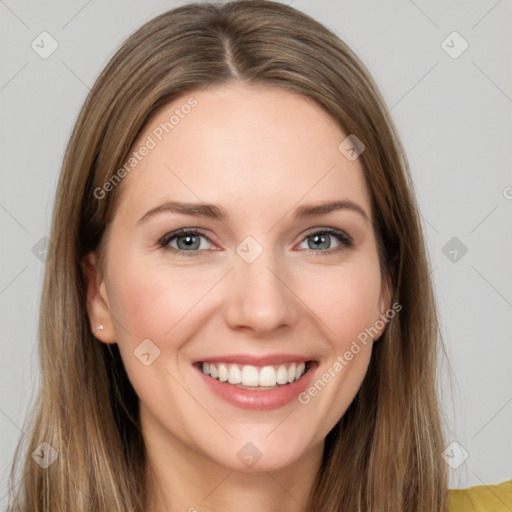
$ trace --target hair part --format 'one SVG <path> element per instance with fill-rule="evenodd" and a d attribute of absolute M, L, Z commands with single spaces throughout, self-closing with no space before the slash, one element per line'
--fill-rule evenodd
<path fill-rule="evenodd" d="M 436 353 L 440 336 L 426 253 L 412 181 L 403 149 L 378 89 L 362 63 L 336 35 L 305 14 L 283 4 L 258 0 L 229 2 L 223 5 L 189 4 L 158 15 L 128 38 L 101 73 L 81 109 L 65 154 L 55 202 L 51 232 L 52 242 L 46 265 L 39 325 L 39 352 L 42 379 L 21 470 L 19 485 L 15 485 L 15 463 L 10 478 L 15 489 L 13 506 L 25 511 L 55 512 L 72 509 L 78 512 L 142 511 L 147 503 L 146 458 L 139 420 L 138 399 L 124 369 L 117 345 L 100 344 L 90 331 L 82 266 L 84 256 L 94 250 L 103 260 L 110 226 L 123 186 L 122 180 L 101 200 L 93 194 L 120 170 L 149 118 L 165 105 L 197 90 L 234 82 L 280 88 L 296 93 L 313 102 L 347 134 L 355 134 L 366 146 L 360 158 L 370 196 L 382 276 L 392 284 L 392 301 L 402 304 L 402 310 L 386 327 L 379 343 L 375 345 L 368 371 L 354 401 L 326 439 L 322 465 L 310 495 L 308 512 L 360 511 L 431 512 L 445 510 L 447 497 L 446 469 L 441 457 L 443 442 L 436 390 Z M 43 471 L 29 455 L 45 440 L 59 453 L 57 461 Z M 21 441 L 14 460 L 22 455 Z"/>

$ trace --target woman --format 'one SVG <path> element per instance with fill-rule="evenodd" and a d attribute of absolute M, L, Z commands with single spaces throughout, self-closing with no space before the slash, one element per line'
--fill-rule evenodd
<path fill-rule="evenodd" d="M 66 153 L 56 199 L 40 319 L 42 384 L 15 506 L 28 511 L 128 511 L 193 510 L 424 511 L 448 510 L 448 497 L 441 425 L 435 389 L 438 324 L 419 217 L 404 153 L 377 88 L 357 58 L 338 38 L 308 16 L 281 4 L 256 1 L 222 5 L 193 4 L 172 10 L 148 22 L 126 41 L 98 78 L 79 116 Z"/>

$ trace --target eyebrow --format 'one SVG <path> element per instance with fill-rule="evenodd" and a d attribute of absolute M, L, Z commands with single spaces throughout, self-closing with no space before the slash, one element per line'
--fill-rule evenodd
<path fill-rule="evenodd" d="M 137 224 L 144 222 L 150 218 L 162 213 L 176 213 L 184 215 L 204 217 L 223 221 L 227 219 L 228 215 L 224 209 L 217 205 L 209 203 L 192 203 L 173 201 L 168 201 L 146 212 L 139 220 Z M 297 208 L 292 216 L 295 218 L 305 218 L 327 214 L 333 211 L 342 210 L 347 210 L 356 212 L 364 219 L 366 223 L 370 223 L 370 219 L 362 207 L 350 200 L 337 200 L 339 201 L 324 202 L 302 205 Z"/>

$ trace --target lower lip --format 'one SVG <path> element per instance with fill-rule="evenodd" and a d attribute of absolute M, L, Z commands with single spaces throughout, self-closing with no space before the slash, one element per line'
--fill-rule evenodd
<path fill-rule="evenodd" d="M 207 386 L 218 396 L 231 404 L 243 409 L 260 410 L 260 411 L 277 409 L 284 406 L 297 399 L 299 394 L 303 392 L 307 388 L 318 365 L 316 362 L 311 362 L 308 371 L 297 381 L 279 387 L 271 390 L 245 390 L 225 382 L 221 382 L 209 376 L 205 375 L 201 369 L 196 366 L 193 367 L 199 372 Z"/>

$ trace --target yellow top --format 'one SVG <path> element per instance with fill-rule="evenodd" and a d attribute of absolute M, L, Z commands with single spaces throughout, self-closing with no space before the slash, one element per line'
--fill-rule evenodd
<path fill-rule="evenodd" d="M 471 487 L 464 489 L 454 489 L 449 492 L 449 512 L 508 512 L 512 511 L 512 479 L 496 485 L 483 485 Z"/>

